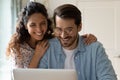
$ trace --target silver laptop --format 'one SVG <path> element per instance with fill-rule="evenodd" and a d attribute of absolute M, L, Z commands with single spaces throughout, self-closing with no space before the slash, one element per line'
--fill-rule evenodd
<path fill-rule="evenodd" d="M 75 70 L 63 69 L 15 69 L 14 68 L 13 73 L 14 80 L 77 80 L 77 75 Z"/>

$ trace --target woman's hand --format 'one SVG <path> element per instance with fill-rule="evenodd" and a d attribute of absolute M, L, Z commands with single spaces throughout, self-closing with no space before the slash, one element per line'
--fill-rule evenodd
<path fill-rule="evenodd" d="M 46 51 L 49 46 L 48 42 L 49 41 L 46 40 L 38 42 L 36 46 L 34 55 L 33 56 L 29 65 L 29 68 L 37 68 L 40 61 L 40 60 Z"/>
<path fill-rule="evenodd" d="M 35 50 L 35 54 L 41 57 L 43 56 L 49 46 L 48 41 L 49 40 L 43 40 L 45 41 L 41 41 L 37 43 Z"/>
<path fill-rule="evenodd" d="M 97 40 L 96 36 L 95 36 L 92 34 L 85 34 L 81 36 L 85 38 L 84 41 L 86 45 L 88 45 L 92 43 L 92 42 L 96 42 Z"/>

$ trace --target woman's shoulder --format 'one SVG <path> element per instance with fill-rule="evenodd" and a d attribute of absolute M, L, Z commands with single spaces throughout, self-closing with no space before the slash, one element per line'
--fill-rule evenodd
<path fill-rule="evenodd" d="M 24 49 L 31 50 L 35 50 L 31 48 L 28 43 L 24 42 L 25 43 L 20 44 L 20 49 Z"/>

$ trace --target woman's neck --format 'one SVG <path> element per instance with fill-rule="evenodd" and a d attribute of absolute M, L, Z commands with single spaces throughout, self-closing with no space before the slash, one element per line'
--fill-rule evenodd
<path fill-rule="evenodd" d="M 28 44 L 31 48 L 35 49 L 36 47 L 36 45 L 38 41 L 30 39 L 28 42 Z"/>

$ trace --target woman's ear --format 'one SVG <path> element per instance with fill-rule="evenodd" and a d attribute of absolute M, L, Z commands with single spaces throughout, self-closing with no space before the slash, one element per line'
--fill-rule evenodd
<path fill-rule="evenodd" d="M 82 23 L 81 22 L 78 26 L 78 32 L 81 31 L 82 27 Z"/>

